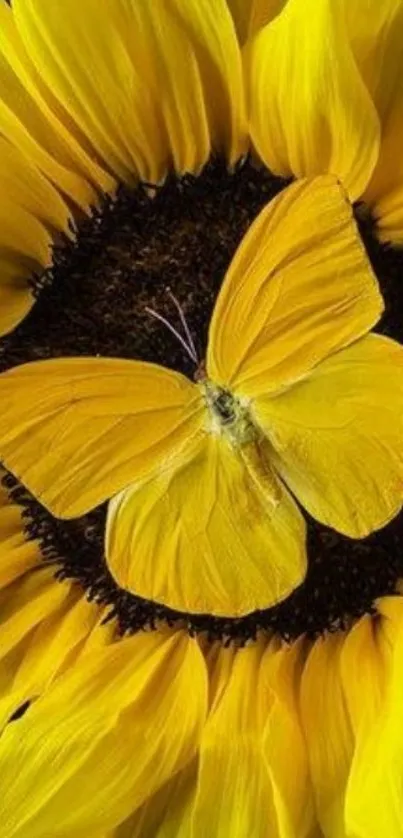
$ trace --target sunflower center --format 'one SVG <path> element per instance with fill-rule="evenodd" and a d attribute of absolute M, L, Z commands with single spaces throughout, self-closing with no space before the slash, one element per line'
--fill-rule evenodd
<path fill-rule="evenodd" d="M 30 315 L 3 343 L 0 362 L 3 367 L 38 359 L 63 356 L 96 355 L 151 361 L 179 371 L 193 379 L 196 365 L 175 334 L 163 325 L 150 311 L 156 312 L 172 325 L 178 323 L 177 300 L 193 337 L 199 359 L 204 357 L 211 312 L 228 265 L 251 222 L 265 205 L 287 185 L 284 180 L 258 170 L 247 163 L 230 175 L 224 163 L 216 162 L 208 165 L 199 177 L 170 178 L 162 188 L 142 186 L 134 190 L 121 186 L 114 201 L 107 196 L 101 207 L 80 224 L 77 239 L 73 244 L 64 241 L 55 248 L 53 266 L 41 276 L 32 278 L 33 293 L 39 298 Z"/>
<path fill-rule="evenodd" d="M 64 241 L 55 246 L 53 267 L 31 281 L 37 301 L 30 314 L 12 334 L 0 341 L 0 365 L 2 369 L 40 359 L 79 355 L 119 357 L 158 363 L 194 378 L 198 358 L 205 358 L 210 317 L 227 268 L 248 227 L 265 204 L 287 185 L 285 181 L 246 162 L 230 174 L 223 163 L 213 160 L 198 177 L 170 178 L 163 187 L 139 186 L 135 191 L 121 186 L 115 199 L 108 198 L 81 224 L 75 242 Z M 180 613 L 120 589 L 108 570 L 104 555 L 105 505 L 78 519 L 67 521 L 55 519 L 9 474 L 4 480 L 11 497 L 25 509 L 27 535 L 40 541 L 44 561 L 54 564 L 58 579 L 76 578 L 91 598 L 110 605 L 110 614 L 118 620 L 122 632 L 135 631 L 163 620 L 186 625 L 190 632 L 205 631 L 211 636 L 247 641 L 261 629 L 277 632 L 291 640 L 306 632 L 312 635 L 344 626 L 365 613 L 372 613 L 376 598 L 395 591 L 398 580 L 403 577 L 403 515 L 398 516 L 388 527 L 361 541 L 350 540 L 308 519 L 308 572 L 305 581 L 287 600 L 272 608 L 237 619 Z M 373 224 L 357 210 L 360 230 L 386 299 L 386 311 L 378 330 L 403 342 L 403 308 L 401 276 L 403 261 L 402 252 L 377 243 Z M 217 424 L 244 443 L 255 440 L 256 432 L 246 407 L 230 393 L 207 382 L 206 400 Z M 161 321 L 177 322 L 178 303 L 193 340 L 191 353 Z"/>

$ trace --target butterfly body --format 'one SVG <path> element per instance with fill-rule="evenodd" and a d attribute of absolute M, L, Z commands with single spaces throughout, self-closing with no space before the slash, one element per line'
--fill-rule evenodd
<path fill-rule="evenodd" d="M 204 379 L 199 385 L 207 408 L 210 422 L 209 428 L 210 432 L 222 433 L 235 444 L 242 445 L 254 441 L 258 436 L 258 432 L 253 423 L 250 414 L 250 402 L 235 395 L 228 389 L 216 384 L 208 379 Z"/>
<path fill-rule="evenodd" d="M 210 421 L 208 427 L 208 432 L 223 435 L 233 450 L 234 454 L 239 457 L 245 467 L 252 483 L 262 492 L 273 507 L 279 502 L 281 495 L 281 488 L 275 476 L 269 460 L 268 444 L 261 431 L 252 418 L 250 400 L 234 395 L 231 391 L 204 379 L 199 385 L 202 390 L 209 413 Z"/>

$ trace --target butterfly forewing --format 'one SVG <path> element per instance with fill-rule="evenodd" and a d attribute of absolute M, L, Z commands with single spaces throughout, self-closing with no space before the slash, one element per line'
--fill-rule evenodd
<path fill-rule="evenodd" d="M 378 286 L 357 233 L 352 211 L 340 186 L 332 176 L 324 176 L 309 180 L 301 180 L 289 187 L 263 210 L 246 235 L 229 268 L 217 301 L 210 326 L 207 360 L 207 376 L 217 384 L 248 397 L 280 391 L 306 374 L 324 358 L 361 336 L 379 319 L 383 305 Z"/>
<path fill-rule="evenodd" d="M 181 375 L 155 365 L 132 361 L 96 358 L 73 358 L 37 362 L 16 368 L 0 376 L 0 401 L 2 408 L 2 420 L 0 432 L 0 461 L 54 514 L 61 517 L 74 517 L 82 515 L 131 483 L 169 465 L 200 431 L 203 424 L 204 406 L 198 388 Z"/>

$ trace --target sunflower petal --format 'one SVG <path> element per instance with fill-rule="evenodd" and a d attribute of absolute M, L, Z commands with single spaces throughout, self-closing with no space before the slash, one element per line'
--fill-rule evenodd
<path fill-rule="evenodd" d="M 211 115 L 224 126 L 233 120 L 238 124 L 234 100 L 240 100 L 241 72 L 240 58 L 229 12 L 223 0 L 218 0 L 213 11 L 207 1 L 157 0 L 152 4 L 145 1 L 103 0 L 100 8 L 99 0 L 87 0 L 84 7 L 76 0 L 65 0 L 56 8 L 52 0 L 15 0 L 14 11 L 16 22 L 28 52 L 44 82 L 55 94 L 71 118 L 91 141 L 100 157 L 118 177 L 129 180 L 136 176 L 156 182 L 162 179 L 171 156 L 178 171 L 196 171 L 208 158 L 211 147 L 210 134 L 214 135 L 218 126 L 209 123 Z M 230 111 L 228 123 L 218 111 L 224 100 Z M 59 15 L 63 13 L 63 28 Z"/>
<path fill-rule="evenodd" d="M 300 704 L 302 725 L 306 741 L 307 752 L 309 757 L 311 778 L 315 799 L 317 818 L 326 838 L 341 838 L 345 835 L 344 818 L 344 798 L 354 746 L 354 740 L 349 718 L 345 705 L 339 666 L 344 639 L 342 632 L 335 634 L 330 634 L 316 641 L 310 653 L 302 676 Z"/>
<path fill-rule="evenodd" d="M 386 638 L 379 637 L 369 643 L 367 638 L 353 671 L 344 674 L 346 692 L 356 729 L 357 745 L 346 797 L 346 831 L 357 838 L 378 838 L 383 835 L 393 838 L 401 838 L 403 818 L 402 788 L 403 744 L 401 713 L 403 698 L 403 602 L 401 597 L 386 597 L 378 603 L 380 614 L 375 632 L 379 634 L 385 632 Z M 361 700 L 361 712 L 358 712 L 359 695 Z M 386 632 L 385 623 L 389 624 Z"/>
<path fill-rule="evenodd" d="M 197 789 L 193 812 L 191 833 L 194 838 L 244 838 L 249 835 L 255 838 L 266 838 L 270 834 L 277 835 L 276 821 L 270 777 L 262 751 L 264 725 L 272 700 L 270 692 L 265 686 L 264 643 L 256 643 L 251 646 L 237 651 L 221 649 L 215 662 L 213 676 L 217 683 L 216 693 L 201 740 L 200 749 L 200 764 Z"/>
<path fill-rule="evenodd" d="M 362 538 L 383 526 L 397 514 L 403 502 L 403 349 L 399 344 L 377 335 L 368 335 L 320 364 L 309 376 L 276 398 L 258 398 L 254 407 L 257 420 L 269 437 L 275 450 L 273 459 L 283 479 L 309 513 L 319 521 L 353 538 Z"/>
<path fill-rule="evenodd" d="M 24 523 L 22 519 L 22 509 L 10 501 L 6 491 L 0 481 L 0 590 L 4 588 L 34 566 L 39 564 L 41 555 L 37 543 L 27 539 L 24 530 Z"/>
<path fill-rule="evenodd" d="M 367 0 L 366 15 L 362 15 L 362 4 L 356 1 L 346 3 L 349 33 L 356 60 L 379 114 L 382 130 L 379 158 L 364 197 L 373 210 L 381 240 L 403 244 L 403 162 L 401 150 L 403 145 L 403 90 L 402 85 L 403 63 L 403 6 L 400 0 L 384 0 L 381 4 L 373 0 Z"/>
<path fill-rule="evenodd" d="M 20 272 L 16 270 L 15 265 L 11 265 L 0 260 L 0 335 L 6 334 L 12 331 L 18 324 L 29 312 L 33 304 L 33 297 L 26 283 L 19 283 L 20 276 Z"/>
<path fill-rule="evenodd" d="M 205 666 L 196 642 L 181 634 L 169 636 L 154 632 L 125 639 L 93 654 L 84 667 L 76 667 L 61 677 L 31 707 L 18 723 L 7 727 L 0 742 L 0 774 L 8 778 L 0 802 L 0 813 L 4 838 L 41 838 L 48 834 L 55 838 L 79 837 L 106 832 L 119 824 L 190 760 L 197 746 L 206 708 L 206 679 Z"/>
<path fill-rule="evenodd" d="M 0 208 L 0 250 L 10 251 L 32 260 L 40 269 L 49 266 L 51 259 L 51 247 L 52 241 L 51 237 L 43 225 L 27 211 L 12 200 L 11 196 L 3 193 Z"/>
<path fill-rule="evenodd" d="M 2 137 L 0 143 L 0 191 L 3 198 L 0 213 L 0 333 L 6 333 L 16 326 L 33 305 L 34 300 L 26 279 L 35 271 L 40 272 L 49 264 L 51 257 L 52 233 L 57 232 L 69 233 L 68 223 L 70 216 L 69 210 L 57 191 L 23 153 Z"/>
<path fill-rule="evenodd" d="M 36 169 L 25 155 L 3 138 L 0 138 L 0 186 L 2 197 L 5 193 L 13 203 L 21 207 L 42 223 L 57 231 L 68 233 L 68 222 L 71 215 L 60 195 L 44 176 Z"/>
<path fill-rule="evenodd" d="M 4 656 L 14 647 L 33 629 L 56 610 L 68 597 L 70 590 L 70 585 L 66 584 L 62 585 L 54 579 L 54 569 L 42 568 L 33 573 L 27 574 L 23 580 L 17 580 L 10 586 L 2 590 L 0 594 L 1 614 L 0 628 L 1 632 L 1 655 Z"/>
<path fill-rule="evenodd" d="M 391 661 L 391 651 L 389 640 L 383 628 L 385 617 L 382 613 L 377 618 L 367 615 L 361 618 L 349 631 L 346 636 L 340 659 L 340 668 L 346 704 L 359 750 L 365 740 L 370 726 L 374 723 L 381 709 L 390 669 Z M 390 604 L 384 599 L 382 607 L 385 612 Z M 396 597 L 397 607 L 399 603 Z"/>
<path fill-rule="evenodd" d="M 281 11 L 287 0 L 227 0 L 228 5 L 232 14 L 240 43 L 243 44 L 259 30 L 277 16 Z"/>
<path fill-rule="evenodd" d="M 2 192 L 2 198 L 0 206 L 0 334 L 5 334 L 13 329 L 29 311 L 34 303 L 34 298 L 26 278 L 35 272 L 40 273 L 50 264 L 52 239 L 44 225 L 29 212 L 21 206 L 6 192 Z"/>
<path fill-rule="evenodd" d="M 72 134 L 60 121 L 44 98 L 40 82 L 26 52 L 16 27 L 13 12 L 2 2 L 0 9 L 0 128 L 3 135 L 26 155 L 60 190 L 71 198 L 73 202 L 84 208 L 97 199 L 93 186 L 105 190 L 111 190 L 114 185 L 113 179 L 100 169 L 94 160 L 74 138 Z"/>
<path fill-rule="evenodd" d="M 37 699 L 50 684 L 71 656 L 74 649 L 90 632 L 96 621 L 99 609 L 92 603 L 88 603 L 78 588 L 71 590 L 68 597 L 48 616 L 43 618 L 29 633 L 20 654 L 20 662 L 9 685 L 0 698 L 0 728 L 16 710 L 27 702 Z"/>
<path fill-rule="evenodd" d="M 378 156 L 380 127 L 375 108 L 355 63 L 345 28 L 343 3 L 335 3 L 331 0 L 289 0 L 281 14 L 258 34 L 246 51 L 245 64 L 250 106 L 251 137 L 261 158 L 271 170 L 282 175 L 304 176 L 327 172 L 337 175 L 342 181 L 352 200 L 358 198 L 367 186 Z"/>
<path fill-rule="evenodd" d="M 144 838 L 148 836 L 155 838 L 189 838 L 192 829 L 191 822 L 192 804 L 196 788 L 197 778 L 197 761 L 194 760 L 170 780 L 131 817 L 123 824 L 118 827 L 111 838 Z M 213 838 L 210 832 L 209 838 Z"/>
<path fill-rule="evenodd" d="M 264 756 L 272 784 L 274 804 L 278 823 L 278 838 L 312 838 L 316 822 L 307 750 L 299 718 L 298 700 L 302 670 L 306 653 L 302 641 L 296 641 L 289 645 L 285 643 L 274 654 L 269 647 L 266 654 L 269 658 L 267 685 L 272 694 L 272 702 L 264 732 Z M 292 754 L 292 773 L 290 769 L 290 754 Z"/>

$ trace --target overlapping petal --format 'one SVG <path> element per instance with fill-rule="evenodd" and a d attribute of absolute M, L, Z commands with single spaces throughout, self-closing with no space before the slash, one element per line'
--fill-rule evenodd
<path fill-rule="evenodd" d="M 141 838 L 147 834 L 157 838 L 203 838 L 207 834 L 213 838 L 242 838 L 246 835 L 261 836 L 273 835 L 277 838 L 317 838 L 310 780 L 307 771 L 307 754 L 298 717 L 298 689 L 305 655 L 300 643 L 290 648 L 276 640 L 260 638 L 257 644 L 244 649 L 222 648 L 216 643 L 206 652 L 210 681 L 210 710 L 201 736 L 199 759 L 193 762 L 114 833 L 114 838 Z M 294 771 L 290 773 L 289 758 L 291 752 L 294 758 Z"/>
<path fill-rule="evenodd" d="M 21 507 L 11 501 L 5 488 L 0 484 L 0 730 L 26 702 L 34 700 L 43 692 L 62 669 L 66 660 L 72 660 L 72 651 L 89 637 L 103 613 L 102 607 L 87 602 L 79 586 L 66 582 L 62 585 L 54 579 L 54 568 L 44 566 L 38 542 L 27 538 Z"/>
<path fill-rule="evenodd" d="M 247 142 L 241 58 L 232 18 L 224 0 L 212 7 L 208 1 L 188 3 L 177 0 L 155 3 L 114 0 L 101 9 L 95 0 L 83 6 L 75 0 L 63 0 L 63 4 L 38 3 L 34 0 L 17 0 L 12 9 L 0 3 L 0 131 L 24 161 L 19 174 L 28 195 L 33 177 L 44 183 L 43 176 L 59 191 L 49 200 L 52 206 L 65 195 L 71 204 L 86 211 L 90 204 L 97 203 L 100 192 L 113 192 L 118 179 L 133 183 L 137 178 L 157 182 L 164 178 L 172 163 L 178 172 L 197 172 L 212 152 L 222 152 L 232 165 L 246 149 Z M 25 277 L 49 265 L 52 238 L 48 229 L 42 230 L 35 215 L 25 217 L 18 203 L 9 201 L 6 191 L 2 204 L 3 250 L 10 247 L 10 237 L 19 249 L 2 253 L 0 240 L 0 334 L 11 330 L 28 312 L 33 302 Z"/>
<path fill-rule="evenodd" d="M 347 831 L 359 838 L 376 838 L 380 835 L 387 835 L 391 838 L 401 838 L 403 818 L 402 780 L 403 748 L 401 717 L 402 697 L 403 601 L 400 597 L 386 598 L 378 604 L 381 616 L 375 626 L 364 628 L 367 638 L 362 644 L 362 638 L 357 637 L 357 653 L 353 653 L 355 661 L 359 660 L 359 667 L 344 669 L 343 674 L 344 686 L 356 737 L 356 748 L 347 790 L 345 809 Z M 350 644 L 356 644 L 355 636 L 346 643 L 346 664 L 351 661 Z M 355 634 L 362 633 L 363 629 L 356 629 Z"/>
<path fill-rule="evenodd" d="M 44 86 L 25 48 L 15 23 L 14 12 L 2 2 L 0 9 L 0 132 L 14 145 L 64 194 L 75 204 L 84 209 L 96 199 L 97 190 L 113 190 L 115 180 L 97 163 L 91 144 L 82 137 L 75 136 L 63 110 L 51 91 Z"/>
<path fill-rule="evenodd" d="M 329 0 L 289 0 L 280 15 L 261 30 L 245 49 L 245 68 L 249 105 L 251 138 L 263 162 L 273 171 L 282 175 L 304 176 L 327 172 L 338 175 L 353 199 L 360 197 L 368 184 L 378 158 L 380 135 L 379 117 L 357 66 L 347 33 L 342 6 Z"/>
<path fill-rule="evenodd" d="M 403 243 L 403 170 L 400 150 L 403 139 L 403 96 L 401 80 L 403 69 L 403 6 L 401 0 L 387 0 L 382 4 L 369 0 L 364 11 L 361 2 L 344 2 L 289 0 L 281 14 L 275 9 L 275 20 L 250 11 L 249 4 L 234 4 L 234 17 L 245 42 L 245 65 L 250 111 L 251 137 L 261 158 L 274 172 L 299 176 L 314 172 L 332 171 L 341 178 L 353 199 L 363 198 L 374 213 L 380 239 L 398 244 Z"/>
<path fill-rule="evenodd" d="M 403 163 L 401 151 L 403 143 L 403 5 L 401 0 L 385 0 L 381 4 L 371 0 L 367 3 L 366 14 L 362 15 L 362 4 L 358 2 L 345 2 L 349 36 L 358 66 L 377 109 L 381 124 L 381 139 L 379 157 L 371 179 L 364 194 L 364 198 L 374 211 L 380 237 L 384 240 L 403 244 Z"/>
<path fill-rule="evenodd" d="M 98 164 L 62 123 L 46 99 L 32 63 L 29 59 L 17 30 L 12 11 L 2 2 L 0 8 L 0 131 L 2 136 L 0 148 L 1 225 L 0 240 L 0 335 L 12 330 L 29 311 L 35 301 L 26 281 L 34 272 L 40 273 L 51 264 L 52 246 L 58 233 L 68 233 L 68 222 L 73 207 L 85 210 L 97 200 L 98 190 L 114 188 L 114 180 Z"/>
<path fill-rule="evenodd" d="M 272 697 L 271 707 L 266 721 L 263 738 L 264 757 L 271 780 L 274 805 L 278 827 L 278 838 L 312 838 L 316 831 L 316 814 L 314 804 L 313 787 L 309 764 L 308 747 L 302 727 L 299 709 L 299 695 L 301 687 L 301 679 L 308 647 L 305 638 L 301 638 L 292 644 L 280 643 L 277 650 L 274 642 L 266 649 L 264 661 L 267 685 Z M 292 754 L 292 771 L 290 771 L 290 754 Z"/>
<path fill-rule="evenodd" d="M 399 729 L 403 600 L 395 596 L 378 601 L 379 617 L 363 617 L 350 632 L 339 632 L 316 641 L 302 640 L 289 644 L 262 638 L 245 649 L 202 646 L 180 632 L 164 631 L 118 640 L 111 625 L 99 625 L 103 609 L 84 600 L 77 587 L 55 581 L 49 569 L 32 570 L 32 562 L 40 559 L 36 542 L 26 543 L 26 556 L 21 550 L 23 535 L 20 511 L 2 489 L 0 511 L 1 563 L 16 570 L 2 579 L 2 616 L 10 612 L 9 628 L 2 627 L 2 658 L 0 664 L 0 714 L 3 725 L 24 702 L 31 702 L 23 717 L 5 726 L 0 743 L 0 764 L 7 781 L 0 808 L 5 838 L 42 838 L 46 834 L 61 838 L 140 838 L 150 833 L 155 838 L 205 838 L 229 838 L 271 834 L 279 838 L 340 838 L 350 832 L 360 838 L 378 838 L 386 823 L 391 838 L 400 838 L 401 814 L 396 790 L 399 779 L 400 746 Z M 207 709 L 207 674 L 210 698 Z M 6 560 L 15 551 L 14 562 Z"/>
<path fill-rule="evenodd" d="M 197 171 L 217 144 L 235 161 L 245 146 L 241 61 L 232 20 L 224 0 L 218 0 L 213 9 L 207 1 L 184 3 L 180 0 L 153 3 L 116 0 L 101 3 L 91 0 L 84 5 L 74 0 L 64 0 L 56 6 L 51 0 L 16 0 L 14 7 L 15 20 L 27 51 L 44 86 L 52 92 L 79 131 L 90 140 L 101 161 L 119 178 L 131 181 L 136 175 L 155 182 L 163 177 L 171 159 L 179 172 Z M 60 15 L 65 23 L 60 26 Z"/>
<path fill-rule="evenodd" d="M 228 5 L 232 14 L 240 43 L 243 44 L 261 28 L 268 23 L 278 15 L 285 4 L 288 0 L 227 0 Z"/>
<path fill-rule="evenodd" d="M 9 725 L 3 733 L 0 750 L 1 774 L 9 778 L 0 803 L 0 809 L 4 838 L 41 838 L 48 833 L 57 837 L 74 835 L 78 838 L 113 828 L 190 760 L 196 749 L 206 710 L 207 683 L 205 665 L 196 642 L 180 633 L 138 634 L 93 653 L 57 680 L 29 709 L 17 726 Z M 30 793 L 35 782 L 35 794 Z M 191 688 L 192 702 L 188 697 Z"/>
<path fill-rule="evenodd" d="M 53 235 L 61 232 L 68 233 L 69 210 L 58 192 L 24 154 L 4 138 L 0 138 L 0 188 L 2 197 L 0 211 L 0 335 L 8 332 L 16 325 L 30 309 L 34 302 L 33 295 L 26 278 L 33 272 L 40 272 L 51 264 Z"/>
<path fill-rule="evenodd" d="M 354 740 L 350 721 L 345 704 L 340 675 L 340 656 L 343 646 L 344 638 L 342 632 L 319 639 L 314 645 L 310 653 L 302 676 L 300 704 L 302 725 L 307 744 L 310 767 L 310 773 L 314 794 L 317 817 L 321 828 L 326 838 L 341 838 L 344 834 L 344 798 L 354 747 Z"/>
<path fill-rule="evenodd" d="M 236 653 L 232 650 L 221 650 L 212 664 L 212 679 L 216 686 L 208 719 L 200 742 L 200 764 L 195 801 L 192 816 L 192 831 L 194 838 L 202 838 L 206 833 L 238 838 L 248 835 L 264 838 L 270 827 L 274 828 L 276 822 L 270 778 L 263 755 L 263 730 L 272 699 L 269 689 L 265 689 L 263 656 L 265 649 L 265 643 L 256 643 L 249 648 Z"/>

